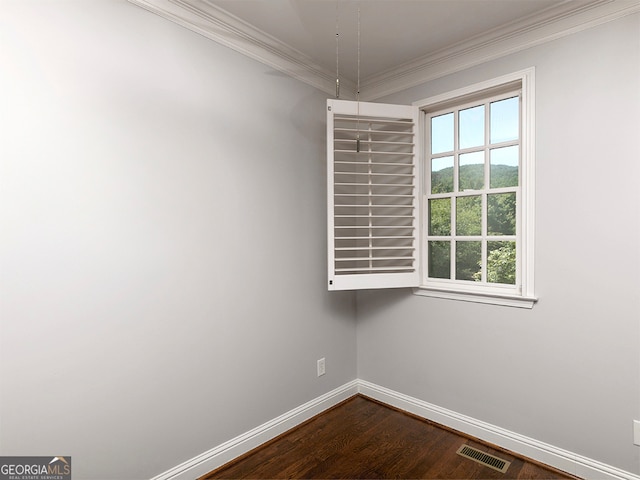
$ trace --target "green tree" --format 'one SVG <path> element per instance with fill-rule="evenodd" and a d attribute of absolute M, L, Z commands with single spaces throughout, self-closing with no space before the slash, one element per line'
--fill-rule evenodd
<path fill-rule="evenodd" d="M 487 200 L 487 217 L 486 234 L 491 235 L 516 235 L 516 193 L 489 193 Z M 516 246 L 514 241 L 489 241 L 487 257 L 487 283 L 515 284 Z M 482 235 L 482 203 L 480 195 L 456 197 L 456 233 L 461 236 Z M 456 247 L 456 278 L 460 279 L 481 281 L 480 242 L 460 241 Z M 451 236 L 451 198 L 429 200 L 429 235 Z M 429 277 L 450 278 L 449 260 L 450 242 L 431 242 L 429 249 Z M 491 189 L 518 186 L 518 167 L 506 165 L 491 165 L 490 178 Z M 459 172 L 460 189 L 482 189 L 484 182 L 484 165 L 462 165 Z M 448 167 L 431 173 L 432 184 L 431 193 L 447 193 L 453 191 L 453 167 Z"/>
<path fill-rule="evenodd" d="M 472 190 L 479 190 L 484 188 L 484 164 L 471 164 L 461 166 L 459 170 L 459 191 Z"/>
<path fill-rule="evenodd" d="M 487 273 L 487 283 L 509 284 L 514 285 L 516 280 L 516 247 L 515 242 L 507 241 L 509 242 L 488 242 Z M 481 281 L 481 269 L 472 276 L 477 281 Z M 481 267 L 481 262 L 478 262 L 478 267 Z"/>
<path fill-rule="evenodd" d="M 441 170 L 436 171 L 432 171 L 431 176 L 431 193 L 435 194 L 438 193 L 447 193 L 453 191 L 453 167 L 449 167 Z"/>
<path fill-rule="evenodd" d="M 480 235 L 482 231 L 482 198 L 479 194 L 472 196 L 461 196 L 456 199 L 456 233 L 461 236 Z"/>
<path fill-rule="evenodd" d="M 497 165 L 491 165 L 490 174 L 490 188 L 495 188 L 512 187 L 518 185 L 519 169 L 517 166 L 503 165 L 499 164 Z"/>
<path fill-rule="evenodd" d="M 516 197 L 515 193 L 504 193 L 502 194 L 492 194 L 488 195 L 487 217 L 488 223 L 487 227 L 489 235 L 516 235 Z"/>
<path fill-rule="evenodd" d="M 481 242 L 477 241 L 458 241 L 456 244 L 456 279 L 461 280 L 479 281 L 475 277 L 476 269 L 478 264 L 481 263 Z"/>
<path fill-rule="evenodd" d="M 442 198 L 440 199 L 435 199 L 429 200 L 429 234 L 432 235 L 444 236 L 451 235 L 451 198 Z"/>
<path fill-rule="evenodd" d="M 429 267 L 428 276 L 431 278 L 444 278 L 448 279 L 451 278 L 450 265 L 450 259 L 451 243 L 448 241 L 428 241 Z"/>

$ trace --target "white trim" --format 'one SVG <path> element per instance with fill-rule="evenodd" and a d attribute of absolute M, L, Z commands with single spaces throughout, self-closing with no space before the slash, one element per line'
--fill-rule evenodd
<path fill-rule="evenodd" d="M 414 101 L 412 105 L 435 114 L 444 105 L 450 107 L 452 102 L 456 102 L 455 108 L 461 108 L 467 99 L 476 98 L 484 92 L 490 96 L 492 92 L 504 94 L 503 88 L 517 87 L 521 94 L 522 107 L 521 116 L 522 128 L 520 142 L 522 161 L 520 171 L 519 215 L 517 241 L 520 270 L 520 285 L 509 288 L 505 286 L 475 283 L 428 279 L 423 267 L 421 284 L 413 293 L 423 296 L 524 308 L 532 308 L 536 301 L 534 283 L 535 177 L 535 66 L 424 99 Z M 422 224 L 422 238 L 428 238 L 424 218 Z M 426 192 L 422 190 L 420 207 L 425 200 Z M 420 184 L 424 190 L 426 180 Z M 426 162 L 426 152 L 421 161 Z M 423 133 L 426 128 L 423 124 L 421 129 Z"/>
<path fill-rule="evenodd" d="M 422 287 L 415 288 L 413 292 L 415 295 L 429 297 L 470 302 L 531 309 L 538 299 L 535 297 L 528 297 L 516 295 L 503 295 L 481 292 L 468 292 L 448 290 L 440 290 L 433 288 Z"/>
<path fill-rule="evenodd" d="M 523 297 L 535 297 L 534 257 L 535 253 L 535 194 L 536 190 L 535 179 L 536 140 L 535 136 L 536 126 L 535 107 L 536 103 L 535 92 L 535 67 L 521 72 L 522 106 L 522 128 L 521 153 L 523 160 L 521 179 L 524 190 L 521 200 L 523 204 L 521 211 L 521 234 L 522 242 L 521 246 L 522 270 L 526 276 L 522 280 L 523 289 L 521 293 Z"/>
<path fill-rule="evenodd" d="M 640 11 L 640 0 L 595 0 L 587 3 L 564 1 L 536 14 L 500 27 L 434 53 L 362 80 L 360 90 L 360 100 L 374 100 L 447 75 L 623 17 Z M 204 0 L 127 0 L 132 3 L 194 31 L 331 95 L 335 94 L 335 72 L 322 68 L 301 52 Z M 341 77 L 343 97 L 348 98 L 355 89 L 355 83 Z"/>
<path fill-rule="evenodd" d="M 521 88 L 524 94 L 525 83 L 527 84 L 529 96 L 536 93 L 533 90 L 533 80 L 535 76 L 535 67 L 530 67 L 521 70 L 490 79 L 437 95 L 415 101 L 411 104 L 421 109 L 459 98 L 463 98 L 469 95 L 476 95 L 485 90 L 490 90 L 498 87 L 502 85 L 508 85 L 515 82 L 522 82 Z M 535 101 L 535 97 L 531 100 Z"/>
<path fill-rule="evenodd" d="M 566 472 L 582 478 L 596 478 L 602 480 L 640 480 L 640 476 L 583 456 L 470 417 L 397 392 L 363 380 L 358 380 L 358 392 L 376 400 L 472 436 Z"/>
<path fill-rule="evenodd" d="M 350 382 L 285 413 L 251 430 L 213 448 L 195 457 L 152 478 L 151 480 L 193 480 L 219 467 L 240 456 L 326 410 L 351 397 L 357 393 L 357 379 Z"/>
<path fill-rule="evenodd" d="M 383 403 L 472 436 L 550 466 L 583 478 L 596 478 L 600 480 L 640 480 L 640 476 L 502 428 L 392 390 L 364 380 L 356 379 L 311 401 L 224 443 L 152 478 L 151 480 L 192 480 L 217 468 L 341 402 L 359 393 Z"/>
<path fill-rule="evenodd" d="M 481 64 L 609 22 L 640 11 L 640 0 L 619 1 L 611 0 L 598 0 L 587 3 L 561 2 L 557 5 L 531 16 L 503 26 L 426 56 L 404 64 L 368 78 L 361 83 L 360 98 L 366 101 L 371 101 Z"/>
<path fill-rule="evenodd" d="M 127 0 L 130 2 L 171 21 L 189 29 L 249 57 L 329 94 L 335 94 L 336 86 L 335 73 L 318 65 L 310 58 L 303 53 L 220 8 L 204 0 Z M 342 97 L 349 98 L 356 89 L 355 83 L 347 79 L 341 79 Z"/>

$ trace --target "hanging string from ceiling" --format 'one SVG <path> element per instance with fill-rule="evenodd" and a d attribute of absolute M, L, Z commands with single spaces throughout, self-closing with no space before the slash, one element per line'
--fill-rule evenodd
<path fill-rule="evenodd" d="M 357 14 L 357 81 L 356 96 L 356 100 L 359 101 L 360 91 L 360 49 L 361 41 L 360 43 L 361 23 L 361 18 L 360 5 L 358 5 Z"/>
<path fill-rule="evenodd" d="M 357 80 L 356 91 L 357 113 L 357 129 L 356 148 L 356 152 L 360 153 L 360 130 L 359 126 L 360 116 L 360 33 L 361 29 L 360 10 L 360 4 L 358 4 L 357 15 Z"/>
<path fill-rule="evenodd" d="M 360 4 L 358 4 L 357 13 L 357 76 L 356 91 L 357 115 L 356 152 L 360 152 L 360 144 L 359 121 L 360 111 L 359 107 L 360 89 L 360 67 L 361 45 L 360 37 L 361 31 L 361 15 Z M 339 61 L 340 47 L 339 0 L 336 0 L 336 99 L 340 99 L 340 65 Z"/>
<path fill-rule="evenodd" d="M 336 40 L 336 99 L 340 99 L 340 63 L 339 59 L 340 55 L 340 26 L 339 19 L 340 15 L 339 6 L 339 0 L 336 0 L 336 32 L 335 36 Z M 360 51 L 361 15 L 360 6 L 358 3 L 357 14 L 357 77 L 356 96 L 356 100 L 359 100 L 360 90 Z"/>
<path fill-rule="evenodd" d="M 339 0 L 336 0 L 336 99 L 339 99 L 340 93 L 339 70 Z"/>

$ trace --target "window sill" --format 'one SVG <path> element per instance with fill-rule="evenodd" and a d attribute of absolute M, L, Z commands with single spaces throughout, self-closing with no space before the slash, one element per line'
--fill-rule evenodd
<path fill-rule="evenodd" d="M 527 297 L 516 295 L 507 295 L 482 292 L 475 292 L 448 290 L 444 290 L 421 286 L 413 290 L 415 295 L 437 298 L 470 302 L 531 309 L 538 299 L 534 297 Z"/>

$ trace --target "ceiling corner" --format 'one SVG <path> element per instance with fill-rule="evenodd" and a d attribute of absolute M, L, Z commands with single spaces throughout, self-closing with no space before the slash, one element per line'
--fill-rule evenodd
<path fill-rule="evenodd" d="M 602 24 L 640 11 L 640 0 L 612 0 L 572 1 L 566 0 L 535 14 L 496 28 L 416 59 L 363 79 L 360 88 L 360 98 L 364 100 L 374 100 L 462 70 Z M 334 72 L 320 66 L 312 59 L 298 50 L 205 0 L 127 0 L 132 3 L 174 22 L 333 96 L 336 92 L 336 76 Z M 340 78 L 341 90 L 345 97 L 351 97 L 356 88 L 355 82 Z"/>
<path fill-rule="evenodd" d="M 336 94 L 336 80 L 335 73 L 318 66 L 313 60 L 294 48 L 259 30 L 249 24 L 204 0 L 128 0 L 129 2 L 178 24 L 262 63 L 329 94 Z M 354 90 L 355 86 L 348 81 L 342 80 L 345 90 Z"/>
<path fill-rule="evenodd" d="M 640 12 L 640 0 L 619 1 L 615 0 L 597 0 L 577 5 L 568 1 L 537 14 L 501 27 L 463 42 L 368 78 L 363 84 L 361 91 L 363 100 L 375 100 L 441 77 L 529 48 L 635 13 Z"/>

